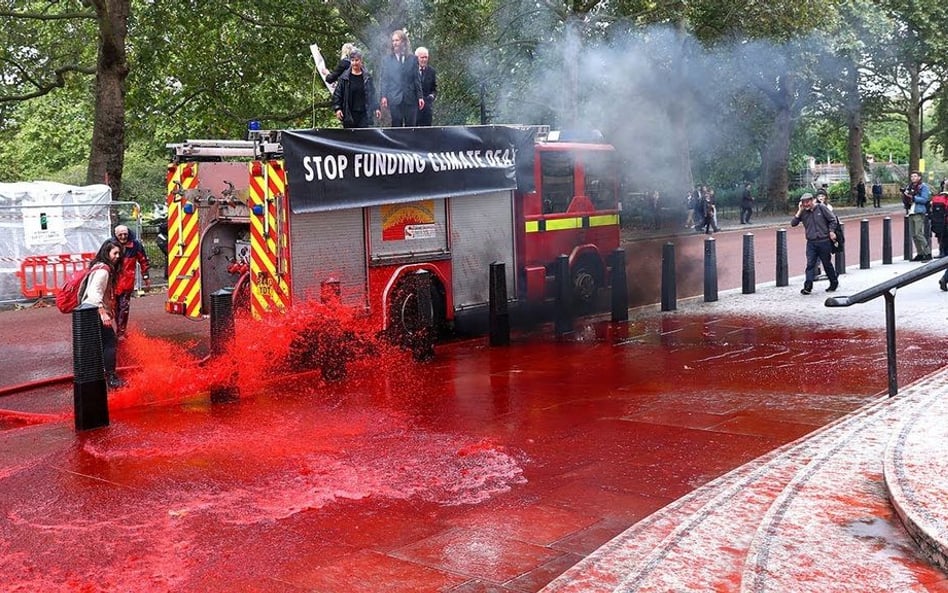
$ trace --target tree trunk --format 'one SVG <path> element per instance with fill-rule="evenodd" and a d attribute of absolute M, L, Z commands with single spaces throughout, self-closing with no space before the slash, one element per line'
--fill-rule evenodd
<path fill-rule="evenodd" d="M 95 88 L 95 109 L 92 141 L 86 179 L 87 183 L 107 183 L 112 189 L 112 200 L 121 201 L 121 186 L 124 160 L 125 112 L 124 93 L 128 68 L 125 44 L 130 7 L 130 0 L 94 0 L 99 30 L 97 69 Z"/>
<path fill-rule="evenodd" d="M 849 131 L 847 148 L 850 182 L 850 200 L 851 204 L 857 204 L 857 186 L 860 181 L 864 182 L 865 176 L 862 148 L 863 135 L 862 112 L 862 104 L 858 86 L 859 78 L 858 69 L 852 63 L 849 73 L 848 83 L 846 91 L 847 103 L 848 131 Z"/>
<path fill-rule="evenodd" d="M 779 80 L 777 89 L 771 96 L 774 107 L 774 113 L 773 122 L 764 152 L 763 173 L 763 186 L 768 204 L 772 212 L 786 212 L 789 180 L 788 169 L 792 127 L 793 116 L 791 108 L 792 102 L 792 93 L 789 87 L 791 83 L 789 76 L 783 75 Z"/>
<path fill-rule="evenodd" d="M 910 95 L 909 102 L 905 115 L 907 119 L 910 152 L 909 157 L 909 171 L 915 171 L 919 170 L 919 162 L 921 158 L 921 124 L 920 119 L 921 95 L 919 85 L 919 71 L 916 63 L 906 65 L 909 72 Z"/>

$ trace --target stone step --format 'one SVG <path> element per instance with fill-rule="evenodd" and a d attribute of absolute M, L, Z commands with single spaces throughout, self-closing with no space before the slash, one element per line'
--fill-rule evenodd
<path fill-rule="evenodd" d="M 924 590 L 924 584 L 944 582 L 945 575 L 922 560 L 887 502 L 882 477 L 884 447 L 895 425 L 917 407 L 934 386 L 943 392 L 948 371 L 924 378 L 894 399 L 883 398 L 799 441 L 776 450 L 709 483 L 631 527 L 549 584 L 544 593 L 619 591 L 865 591 Z"/>
<path fill-rule="evenodd" d="M 948 439 L 948 385 L 944 384 L 937 388 L 931 388 L 926 399 L 904 418 L 887 443 L 884 461 L 884 478 L 891 502 L 906 529 L 929 561 L 948 573 L 948 457 L 945 453 Z"/>

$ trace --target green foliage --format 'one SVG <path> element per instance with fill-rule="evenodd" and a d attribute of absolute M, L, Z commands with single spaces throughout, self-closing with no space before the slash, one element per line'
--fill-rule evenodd
<path fill-rule="evenodd" d="M 837 204 L 844 205 L 849 204 L 852 200 L 852 186 L 848 180 L 835 183 L 828 187 L 828 192 L 831 204 Z M 868 192 L 869 188 L 867 188 L 867 196 Z"/>
<path fill-rule="evenodd" d="M 873 155 L 876 161 L 891 161 L 897 163 L 907 163 L 909 158 L 909 145 L 904 137 L 900 138 L 895 136 L 883 135 L 885 136 L 879 136 L 870 141 L 867 147 L 866 154 Z"/>
<path fill-rule="evenodd" d="M 81 81 L 75 81 L 66 87 L 27 102 L 18 103 L 13 109 L 4 131 L 6 140 L 0 142 L 0 157 L 6 164 L 0 173 L 0 179 L 7 181 L 50 179 L 54 173 L 81 164 L 83 168 L 89 154 L 92 126 L 91 118 L 92 112 L 86 85 Z"/>
<path fill-rule="evenodd" d="M 189 137 L 241 138 L 249 119 L 259 119 L 266 128 L 338 126 L 328 109 L 329 94 L 315 75 L 308 45 L 317 41 L 330 66 L 343 42 L 353 41 L 367 50 L 367 67 L 376 75 L 392 29 L 407 27 L 414 46 L 427 45 L 439 74 L 436 124 L 478 124 L 483 100 L 493 121 L 600 128 L 619 149 L 630 176 L 643 188 L 700 181 L 717 187 L 722 200 L 745 179 L 759 184 L 781 151 L 772 149 L 778 113 L 793 131 L 790 157 L 783 169 L 798 172 L 806 155 L 843 162 L 847 157 L 847 96 L 841 81 L 854 65 L 852 56 L 872 56 L 867 66 L 904 78 L 905 55 L 942 67 L 929 71 L 935 82 L 946 65 L 943 35 L 922 36 L 923 43 L 905 45 L 906 39 L 947 29 L 948 12 L 941 5 L 908 3 L 904 0 L 758 3 L 735 5 L 721 0 L 658 3 L 641 0 L 570 2 L 475 0 L 465 3 L 436 0 L 359 0 L 336 4 L 303 0 L 134 0 L 129 24 L 125 183 L 129 199 L 149 202 L 163 199 L 165 144 Z M 0 102 L 0 154 L 9 165 L 1 175 L 7 179 L 71 177 L 86 167 L 92 124 L 92 80 L 81 73 L 95 65 L 95 19 L 27 20 L 0 17 L 1 96 L 31 91 L 31 81 L 55 82 L 56 68 L 71 66 L 57 91 L 25 102 Z M 860 88 L 866 113 L 864 149 L 879 160 L 910 158 L 905 122 L 879 123 L 893 106 L 890 83 Z M 24 0 L 8 4 L 17 12 L 92 13 L 84 0 Z M 944 89 L 927 118 L 929 128 L 948 121 Z M 944 129 L 935 146 L 948 146 Z"/>

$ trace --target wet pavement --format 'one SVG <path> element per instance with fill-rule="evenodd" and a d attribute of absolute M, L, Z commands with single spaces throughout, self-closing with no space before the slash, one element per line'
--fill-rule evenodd
<path fill-rule="evenodd" d="M 436 360 L 422 365 L 397 352 L 379 352 L 352 366 L 348 380 L 326 384 L 318 374 L 277 370 L 272 343 L 280 342 L 282 326 L 258 327 L 237 342 L 224 369 L 197 365 L 207 351 L 208 324 L 164 314 L 160 294 L 133 301 L 133 334 L 120 348 L 130 387 L 110 396 L 110 427 L 77 434 L 72 427 L 72 383 L 53 380 L 36 389 L 9 388 L 71 373 L 70 318 L 49 307 L 0 313 L 0 501 L 0 589 L 14 591 L 379 591 L 534 592 L 641 520 L 721 476 L 876 401 L 886 386 L 884 319 L 879 302 L 835 311 L 821 308 L 822 297 L 804 299 L 794 281 L 782 289 L 764 281 L 754 295 L 724 291 L 718 303 L 682 302 L 678 311 L 661 314 L 651 306 L 636 308 L 630 322 L 578 321 L 574 333 L 557 338 L 547 329 L 516 337 L 511 347 L 491 349 L 480 339 L 438 346 Z M 898 380 L 906 386 L 942 368 L 948 328 L 942 312 L 934 328 L 919 321 L 913 310 L 944 310 L 944 296 L 930 279 L 899 291 Z M 847 273 L 841 295 L 905 271 L 915 264 L 900 263 Z M 238 402 L 211 405 L 207 390 L 228 373 L 238 373 L 245 387 Z M 945 584 L 935 576 L 924 590 Z"/>

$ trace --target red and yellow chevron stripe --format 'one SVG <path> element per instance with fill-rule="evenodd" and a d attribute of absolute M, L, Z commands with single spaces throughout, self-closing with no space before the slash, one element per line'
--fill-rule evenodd
<path fill-rule="evenodd" d="M 251 312 L 256 319 L 272 312 L 283 311 L 290 305 L 290 271 L 288 232 L 288 212 L 286 194 L 286 172 L 282 161 L 250 162 L 250 184 L 249 191 L 251 214 Z"/>
<path fill-rule="evenodd" d="M 201 316 L 200 243 L 199 215 L 195 207 L 189 215 L 185 208 L 187 201 L 183 192 L 198 187 L 198 164 L 194 163 L 170 164 L 167 173 L 168 239 L 169 278 L 168 299 L 166 306 L 167 311 L 179 311 L 183 309 L 183 314 L 188 317 L 196 318 Z"/>

